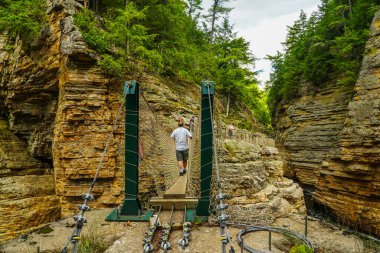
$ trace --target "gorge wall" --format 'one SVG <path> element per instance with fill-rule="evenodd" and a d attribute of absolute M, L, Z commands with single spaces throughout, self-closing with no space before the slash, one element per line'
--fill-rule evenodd
<path fill-rule="evenodd" d="M 379 141 L 380 71 L 380 64 L 379 60 L 380 50 L 380 12 L 377 12 L 372 23 L 370 39 L 367 43 L 359 77 L 354 87 L 341 87 L 331 80 L 317 88 L 305 84 L 299 93 L 300 97 L 283 106 L 276 119 L 276 140 L 285 162 L 285 173 L 289 176 L 295 178 L 304 185 L 308 185 L 315 189 L 313 198 L 333 212 L 340 220 L 376 235 L 380 236 L 380 203 L 379 188 L 380 182 Z"/>
<path fill-rule="evenodd" d="M 77 204 L 82 203 L 82 193 L 87 191 L 94 176 L 110 132 L 113 126 L 122 96 L 122 81 L 111 79 L 101 71 L 97 65 L 98 55 L 86 45 L 80 32 L 73 22 L 73 15 L 83 7 L 74 0 L 52 0 L 48 2 L 48 22 L 36 44 L 28 45 L 20 40 L 12 41 L 4 33 L 0 38 L 0 233 L 0 241 L 7 240 L 57 219 L 77 212 Z M 168 129 L 175 125 L 175 117 L 179 114 L 187 116 L 200 109 L 193 101 L 199 101 L 199 92 L 196 86 L 186 82 L 169 81 L 151 73 L 141 76 L 128 78 L 137 78 L 155 116 L 160 117 Z M 96 200 L 90 204 L 92 208 L 118 205 L 124 197 L 124 119 L 122 115 L 115 132 L 93 191 Z"/>
<path fill-rule="evenodd" d="M 3 34 L 0 39 L 0 241 L 7 240 L 55 220 L 77 212 L 77 204 L 83 202 L 81 194 L 87 191 L 98 166 L 109 134 L 113 126 L 122 97 L 122 81 L 111 78 L 101 71 L 96 63 L 99 58 L 96 52 L 87 46 L 79 30 L 74 24 L 73 15 L 83 7 L 74 0 L 50 0 L 47 12 L 49 20 L 36 44 L 28 45 L 21 40 L 12 41 Z M 285 214 L 289 212 L 304 212 L 302 192 L 298 185 L 282 177 L 282 163 L 272 140 L 257 134 L 258 143 L 241 142 L 226 140 L 226 154 L 223 167 L 224 183 L 233 187 L 225 191 L 233 191 L 235 198 L 231 200 L 231 204 L 245 208 L 253 207 L 262 210 L 262 216 L 266 215 L 265 210 L 270 210 L 279 214 Z M 192 115 L 198 115 L 200 98 L 199 87 L 182 80 L 170 80 L 151 73 L 145 73 L 138 76 L 131 75 L 125 79 L 138 79 L 149 107 L 141 110 L 152 110 L 148 113 L 141 112 L 141 138 L 147 152 L 159 146 L 152 129 L 157 127 L 149 122 L 156 116 L 168 132 L 176 126 L 176 117 L 181 114 L 188 119 Z M 90 203 L 90 207 L 114 207 L 121 203 L 124 196 L 124 120 L 122 116 L 109 147 L 92 193 L 96 200 Z M 152 194 L 149 190 L 153 188 L 162 188 L 166 184 L 161 181 L 153 182 L 147 171 L 140 171 L 140 193 L 145 195 Z M 158 170 L 159 160 L 149 162 L 145 157 L 143 168 Z M 216 106 L 222 108 L 221 101 L 216 101 Z M 241 174 L 242 178 L 235 178 L 236 173 Z"/>
<path fill-rule="evenodd" d="M 221 182 L 223 187 L 223 192 L 232 197 L 227 202 L 231 207 L 227 210 L 231 216 L 231 221 L 238 222 L 265 225 L 269 225 L 273 222 L 275 218 L 293 213 L 304 213 L 305 209 L 303 191 L 299 185 L 291 180 L 283 177 L 283 162 L 273 140 L 267 137 L 263 134 L 255 133 L 255 138 L 246 138 L 242 140 L 237 138 L 223 140 L 223 150 L 220 165 Z"/>

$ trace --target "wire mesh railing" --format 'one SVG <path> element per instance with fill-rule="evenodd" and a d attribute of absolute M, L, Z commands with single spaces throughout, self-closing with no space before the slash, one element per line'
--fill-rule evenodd
<path fill-rule="evenodd" d="M 140 99 L 140 103 L 139 136 L 140 136 L 139 145 L 140 161 L 139 190 L 139 199 L 141 200 L 143 207 L 148 207 L 150 198 L 156 196 L 162 197 L 165 191 L 171 187 L 175 183 L 178 178 L 177 164 L 175 154 L 175 143 L 170 137 L 170 133 L 167 132 L 162 124 L 156 116 L 153 110 L 149 105 L 145 98 Z"/>
<path fill-rule="evenodd" d="M 191 124 L 190 129 L 193 136 L 189 146 L 190 152 L 189 166 L 188 179 L 189 179 L 187 187 L 187 196 L 199 198 L 200 194 L 200 157 L 201 149 L 200 140 L 201 142 L 200 135 L 200 126 L 199 122 L 201 122 L 200 115 L 197 116 L 199 117 L 195 117 L 194 123 Z"/>
<path fill-rule="evenodd" d="M 214 107 L 214 121 L 215 131 L 214 135 L 216 148 L 218 155 L 219 171 L 222 184 L 222 190 L 229 195 L 229 199 L 225 201 L 230 207 L 224 211 L 229 217 L 228 221 L 232 223 L 247 224 L 261 226 L 269 225 L 275 220 L 275 210 L 267 205 L 254 204 L 244 205 L 239 204 L 235 199 L 235 195 L 233 189 L 235 188 L 234 181 L 230 179 L 231 173 L 228 172 L 230 164 L 225 156 L 226 152 L 228 152 L 224 144 L 227 140 L 232 138 L 228 135 L 228 130 L 223 120 L 223 114 L 218 107 Z M 262 146 L 270 146 L 274 147 L 274 141 L 263 134 L 259 133 L 255 133 L 242 129 L 235 128 L 233 131 L 232 139 L 239 141 L 243 141 Z M 218 201 L 216 197 L 218 193 L 218 187 L 214 167 L 213 171 L 211 187 L 211 200 L 209 210 L 210 215 L 209 222 L 216 225 L 218 222 L 217 211 Z"/>

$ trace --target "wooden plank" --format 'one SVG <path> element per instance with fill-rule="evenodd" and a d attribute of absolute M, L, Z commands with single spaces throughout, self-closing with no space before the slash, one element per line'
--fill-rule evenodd
<path fill-rule="evenodd" d="M 179 177 L 172 187 L 165 192 L 163 196 L 165 199 L 182 198 L 182 199 L 186 197 L 186 189 L 188 178 L 187 173 L 184 175 Z"/>
<path fill-rule="evenodd" d="M 171 210 L 173 203 L 175 206 L 175 210 L 184 210 L 186 204 L 187 209 L 192 209 L 197 205 L 198 201 L 198 199 L 196 198 L 180 198 L 182 199 L 176 198 L 169 199 L 167 198 L 153 198 L 150 200 L 150 204 L 153 205 L 162 205 L 162 209 L 165 210 Z"/>

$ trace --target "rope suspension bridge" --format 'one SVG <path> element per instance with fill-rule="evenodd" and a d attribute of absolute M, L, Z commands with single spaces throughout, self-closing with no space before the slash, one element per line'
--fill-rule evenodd
<path fill-rule="evenodd" d="M 123 110 L 125 114 L 125 186 L 124 199 L 118 208 L 114 209 L 105 219 L 110 222 L 133 221 L 151 222 L 147 230 L 141 251 L 145 253 L 151 252 L 159 246 L 165 253 L 172 247 L 169 241 L 171 232 L 174 226 L 183 230 L 182 235 L 177 244 L 184 250 L 189 244 L 191 232 L 191 224 L 195 219 L 206 220 L 219 225 L 220 229 L 221 253 L 235 253 L 228 227 L 231 221 L 248 224 L 257 224 L 255 217 L 261 215 L 251 208 L 229 207 L 227 203 L 229 196 L 224 193 L 227 185 L 222 185 L 222 171 L 220 167 L 224 134 L 221 130 L 221 120 L 214 115 L 214 83 L 210 81 L 203 81 L 201 87 L 201 110 L 196 121 L 191 122 L 190 127 L 193 137 L 189 145 L 190 160 L 187 173 L 183 176 L 178 175 L 177 163 L 175 155 L 175 144 L 170 135 L 156 116 L 136 81 L 127 81 L 124 85 L 124 90 L 113 128 L 109 135 L 94 177 L 87 192 L 82 194 L 83 204 L 78 205 L 79 212 L 74 217 L 76 225 L 60 253 L 77 253 L 83 227 L 86 222 L 85 213 L 91 210 L 88 204 L 94 199 L 92 191 L 100 171 L 115 130 L 119 123 Z M 254 231 L 248 230 L 241 234 L 238 240 L 240 245 L 250 252 L 257 252 L 243 243 L 242 234 Z M 155 243 L 159 229 L 162 233 L 158 245 Z M 166 221 L 165 225 L 161 225 L 161 221 Z"/>

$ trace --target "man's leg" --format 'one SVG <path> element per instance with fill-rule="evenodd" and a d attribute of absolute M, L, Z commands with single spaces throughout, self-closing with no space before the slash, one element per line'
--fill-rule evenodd
<path fill-rule="evenodd" d="M 183 171 L 184 166 L 183 161 L 184 160 L 182 151 L 180 151 L 176 150 L 176 158 L 178 162 L 179 175 L 181 175 L 179 176 L 183 175 L 184 172 Z"/>
<path fill-rule="evenodd" d="M 184 160 L 183 163 L 183 167 L 186 171 L 187 169 L 187 160 Z"/>
<path fill-rule="evenodd" d="M 183 167 L 186 173 L 187 169 L 187 163 L 189 156 L 189 152 L 190 151 L 187 150 L 183 151 Z"/>
<path fill-rule="evenodd" d="M 183 168 L 184 164 L 184 162 L 182 161 L 178 161 L 178 169 L 181 170 Z"/>

